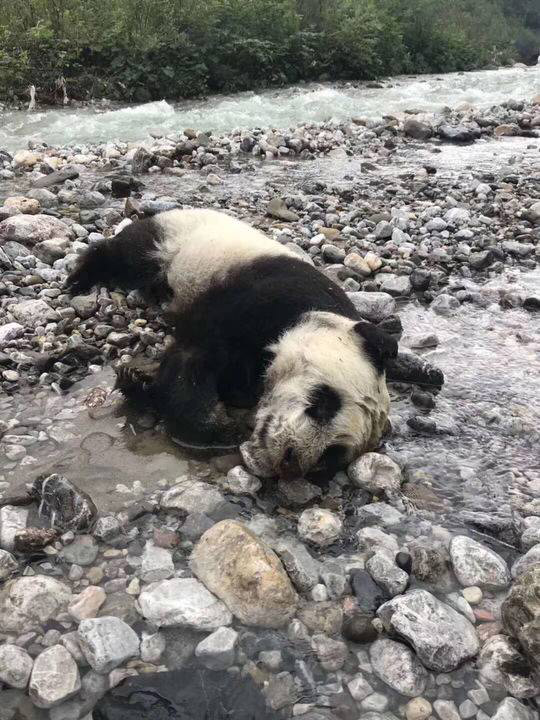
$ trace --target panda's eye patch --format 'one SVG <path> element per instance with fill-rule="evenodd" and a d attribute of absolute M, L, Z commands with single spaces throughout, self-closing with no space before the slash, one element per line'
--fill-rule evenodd
<path fill-rule="evenodd" d="M 342 407 L 342 402 L 338 393 L 326 384 L 320 384 L 315 387 L 311 393 L 309 400 L 309 404 L 305 411 L 308 416 L 316 421 L 324 424 L 328 423 L 335 417 Z"/>

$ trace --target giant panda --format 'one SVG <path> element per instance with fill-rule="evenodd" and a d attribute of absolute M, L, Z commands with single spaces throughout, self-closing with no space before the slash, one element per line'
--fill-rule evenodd
<path fill-rule="evenodd" d="M 71 294 L 83 294 L 97 284 L 152 293 L 168 290 L 172 295 L 169 315 L 172 319 L 175 340 L 153 372 L 126 364 L 118 372 L 118 385 L 126 396 L 157 410 L 175 441 L 188 447 L 226 449 L 239 446 L 246 439 L 226 408 L 254 407 L 254 429 L 240 448 L 247 466 L 261 476 L 291 479 L 316 473 L 333 472 L 378 444 L 388 422 L 389 400 L 385 377 L 385 363 L 397 354 L 397 342 L 371 324 L 361 320 L 344 290 L 285 246 L 246 223 L 221 212 L 208 209 L 176 209 L 136 221 L 111 238 L 94 245 L 85 252 L 66 282 Z"/>

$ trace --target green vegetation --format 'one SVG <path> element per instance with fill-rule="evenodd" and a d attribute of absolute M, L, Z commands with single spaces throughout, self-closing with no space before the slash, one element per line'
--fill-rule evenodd
<path fill-rule="evenodd" d="M 55 79 L 62 75 L 66 78 L 71 98 L 106 97 L 125 100 L 173 99 L 223 91 L 232 91 L 318 79 L 373 79 L 386 74 L 464 70 L 507 61 L 519 56 L 530 58 L 540 45 L 540 2 L 529 0 L 106 0 L 0 0 L 0 98 L 23 97 L 32 83 L 42 94 L 53 89 Z"/>

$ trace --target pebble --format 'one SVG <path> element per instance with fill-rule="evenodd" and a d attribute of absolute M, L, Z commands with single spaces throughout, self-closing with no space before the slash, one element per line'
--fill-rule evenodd
<path fill-rule="evenodd" d="M 211 670 L 225 670 L 234 664 L 235 656 L 235 649 L 238 639 L 238 634 L 234 629 L 223 627 L 218 629 L 199 643 L 195 650 L 195 654 L 201 663 L 207 668 Z"/>
<path fill-rule="evenodd" d="M 505 561 L 493 551 L 467 536 L 454 536 L 450 544 L 450 555 L 454 572 L 460 583 L 465 587 L 475 586 L 496 589 L 502 589 L 508 586 L 511 580 L 510 573 Z"/>
<path fill-rule="evenodd" d="M 310 508 L 301 514 L 298 521 L 298 533 L 301 538 L 310 542 L 320 547 L 326 547 L 337 541 L 341 535 L 343 527 L 340 518 L 329 510 L 318 508 Z"/>
<path fill-rule="evenodd" d="M 4 644 L 0 646 L 0 681 L 8 686 L 13 688 L 26 689 L 33 667 L 33 660 L 23 648 L 12 644 Z"/>
<path fill-rule="evenodd" d="M 109 672 L 131 658 L 139 656 L 139 639 L 137 635 L 127 624 L 117 617 L 102 617 L 93 619 L 86 619 L 81 622 L 78 629 L 78 640 L 82 651 L 87 661 L 94 670 L 101 674 Z"/>
<path fill-rule="evenodd" d="M 483 594 L 481 588 L 473 586 L 471 587 L 467 587 L 462 590 L 462 594 L 465 599 L 468 603 L 472 605 L 476 605 L 480 604 L 483 598 Z"/>
<path fill-rule="evenodd" d="M 375 675 L 394 690 L 404 696 L 415 697 L 422 695 L 426 687 L 427 679 L 427 672 L 415 655 L 408 647 L 401 643 L 388 639 L 379 639 L 370 646 L 370 657 Z"/>
<path fill-rule="evenodd" d="M 42 652 L 35 660 L 30 678 L 29 693 L 33 702 L 37 707 L 47 709 L 55 707 L 68 700 L 79 692 L 81 685 L 79 673 L 76 662 L 68 651 L 61 645 L 56 645 Z"/>
<path fill-rule="evenodd" d="M 432 710 L 431 704 L 427 699 L 420 697 L 416 697 L 408 702 L 405 708 L 405 715 L 407 720 L 426 720 L 431 716 Z"/>
<path fill-rule="evenodd" d="M 169 579 L 174 573 L 174 565 L 171 552 L 165 548 L 159 547 L 149 540 L 145 546 L 142 558 L 142 563 L 140 573 L 141 580 L 146 583 L 151 583 Z"/>
<path fill-rule="evenodd" d="M 79 622 L 85 619 L 96 617 L 99 610 L 106 600 L 106 593 L 102 588 L 94 586 L 89 586 L 79 595 L 74 598 L 68 609 L 69 614 L 77 621 Z"/>

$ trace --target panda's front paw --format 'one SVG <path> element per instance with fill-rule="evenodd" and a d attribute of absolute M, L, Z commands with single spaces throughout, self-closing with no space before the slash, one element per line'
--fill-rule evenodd
<path fill-rule="evenodd" d="M 148 390 L 155 378 L 157 367 L 155 364 L 146 366 L 141 366 L 130 363 L 131 364 L 120 365 L 115 368 L 116 378 L 116 382 L 115 389 L 117 389 L 127 396 L 131 395 L 137 392 L 144 392 Z"/>

